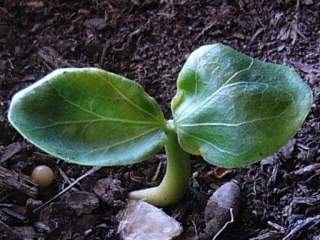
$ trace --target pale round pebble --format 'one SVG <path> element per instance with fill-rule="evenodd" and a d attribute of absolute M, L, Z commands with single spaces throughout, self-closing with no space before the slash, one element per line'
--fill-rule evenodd
<path fill-rule="evenodd" d="M 45 188 L 51 185 L 55 177 L 53 172 L 51 168 L 45 165 L 40 165 L 35 168 L 32 173 L 32 176 L 31 176 L 34 182 L 40 186 L 41 188 Z"/>

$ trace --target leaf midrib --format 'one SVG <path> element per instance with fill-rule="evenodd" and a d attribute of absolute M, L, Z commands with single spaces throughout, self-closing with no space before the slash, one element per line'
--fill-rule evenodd
<path fill-rule="evenodd" d="M 280 118 L 282 114 L 287 110 L 285 108 L 285 110 L 278 114 L 274 116 L 261 118 L 258 118 L 237 123 L 225 123 L 213 122 L 195 123 L 190 123 L 180 124 L 179 127 L 191 127 L 208 126 L 213 126 L 232 127 L 238 127 L 244 125 L 261 121 L 272 120 L 270 119 Z"/>
<path fill-rule="evenodd" d="M 100 122 L 114 122 L 131 124 L 144 125 L 158 125 L 154 122 L 144 121 L 137 121 L 125 119 L 109 118 L 101 118 L 97 119 L 93 119 L 74 121 L 69 121 L 55 122 L 51 124 L 40 126 L 35 127 L 31 130 L 36 130 L 45 129 L 62 125 L 77 124 L 91 123 Z"/>
<path fill-rule="evenodd" d="M 156 121 L 155 122 L 147 121 L 139 121 L 127 119 L 117 118 L 110 118 L 87 109 L 82 107 L 82 106 L 73 102 L 68 99 L 63 95 L 60 92 L 51 82 L 49 82 L 49 86 L 66 102 L 71 105 L 81 110 L 82 111 L 87 113 L 93 116 L 97 117 L 97 119 L 78 121 L 69 121 L 57 122 L 43 126 L 38 127 L 39 129 L 58 125 L 66 124 L 70 124 L 75 123 L 73 124 L 82 123 L 86 123 L 103 121 L 118 122 L 126 123 L 131 124 L 140 124 L 157 125 L 160 123 Z"/>

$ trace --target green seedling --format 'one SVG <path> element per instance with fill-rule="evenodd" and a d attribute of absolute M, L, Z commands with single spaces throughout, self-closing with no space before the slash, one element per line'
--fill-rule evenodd
<path fill-rule="evenodd" d="M 201 46 L 189 56 L 178 77 L 177 84 L 177 93 L 172 102 L 172 111 L 173 119 L 166 121 L 160 108 L 154 99 L 147 95 L 139 84 L 118 75 L 95 68 L 69 68 L 56 70 L 34 84 L 19 92 L 13 97 L 8 115 L 11 123 L 26 139 L 44 151 L 68 162 L 84 165 L 105 166 L 113 166 L 134 164 L 149 158 L 164 147 L 167 155 L 167 168 L 166 173 L 160 185 L 153 188 L 134 191 L 129 194 L 130 199 L 143 199 L 155 205 L 164 206 L 175 203 L 183 197 L 187 189 L 190 170 L 189 154 L 202 156 L 207 163 L 226 168 L 235 168 L 250 165 L 276 152 L 293 137 L 305 119 L 310 109 L 312 101 L 312 94 L 310 89 L 293 70 L 285 66 L 267 63 L 249 57 L 221 44 Z"/>

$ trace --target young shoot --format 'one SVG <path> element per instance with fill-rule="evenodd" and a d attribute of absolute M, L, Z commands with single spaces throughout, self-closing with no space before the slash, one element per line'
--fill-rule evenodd
<path fill-rule="evenodd" d="M 147 95 L 139 84 L 123 77 L 97 68 L 69 68 L 56 70 L 32 85 L 17 93 L 12 100 L 8 116 L 11 123 L 26 139 L 44 151 L 56 157 L 75 164 L 95 166 L 114 166 L 134 164 L 149 158 L 164 147 L 167 155 L 167 169 L 163 180 L 158 187 L 130 192 L 129 197 L 135 199 L 143 199 L 157 206 L 164 206 L 172 204 L 180 200 L 188 189 L 188 180 L 190 172 L 189 154 L 202 156 L 207 163 L 226 168 L 233 168 L 245 166 L 258 161 L 276 152 L 293 137 L 304 121 L 310 109 L 312 101 L 312 94 L 310 89 L 293 70 L 285 66 L 267 63 L 249 57 L 221 44 L 201 46 L 189 56 L 178 77 L 177 84 L 177 93 L 172 102 L 172 111 L 173 119 L 166 121 L 160 108 L 154 99 Z"/>

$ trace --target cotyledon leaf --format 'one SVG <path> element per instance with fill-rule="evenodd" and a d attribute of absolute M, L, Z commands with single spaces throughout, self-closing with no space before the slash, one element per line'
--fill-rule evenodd
<path fill-rule="evenodd" d="M 70 162 L 86 165 L 99 165 L 106 166 L 131 164 L 145 159 L 161 149 L 164 144 L 166 137 L 163 130 L 166 124 L 162 113 L 155 100 L 146 94 L 140 85 L 132 81 L 118 75 L 95 68 L 68 68 L 56 70 L 27 88 L 19 92 L 13 97 L 10 107 L 8 116 L 11 123 L 25 138 L 43 150 L 55 156 Z"/>
<path fill-rule="evenodd" d="M 295 134 L 305 119 L 310 109 L 312 101 L 312 93 L 310 89 L 293 70 L 285 66 L 267 63 L 253 59 L 230 48 L 221 44 L 201 46 L 190 55 L 179 75 L 177 84 L 178 91 L 172 102 L 172 109 L 174 117 L 174 122 L 182 149 L 192 154 L 201 155 L 207 162 L 224 167 L 239 167 L 250 164 L 276 152 Z"/>

